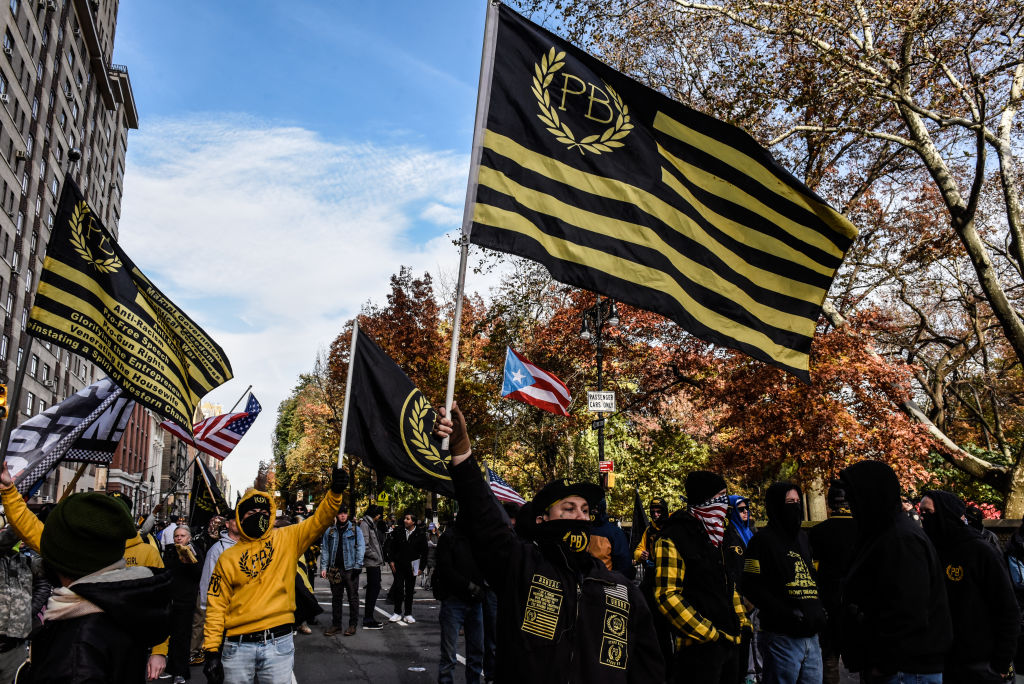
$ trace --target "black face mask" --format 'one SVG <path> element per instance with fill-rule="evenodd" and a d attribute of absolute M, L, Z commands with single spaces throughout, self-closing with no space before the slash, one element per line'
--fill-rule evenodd
<path fill-rule="evenodd" d="M 566 553 L 573 554 L 586 552 L 590 537 L 591 520 L 579 520 L 561 519 L 546 521 L 538 526 L 539 536 L 546 541 L 559 545 Z"/>
<path fill-rule="evenodd" d="M 934 513 L 929 513 L 921 512 L 920 517 L 921 523 L 924 530 L 929 538 L 935 545 L 939 545 L 944 541 L 943 526 L 938 514 Z"/>
<path fill-rule="evenodd" d="M 241 521 L 240 526 L 241 531 L 247 538 L 255 540 L 261 537 L 270 526 L 270 516 L 268 512 L 261 511 L 253 514 Z"/>
<path fill-rule="evenodd" d="M 780 519 L 781 526 L 786 533 L 795 536 L 800 530 L 803 517 L 803 513 L 802 506 L 798 503 L 786 503 L 782 508 Z"/>

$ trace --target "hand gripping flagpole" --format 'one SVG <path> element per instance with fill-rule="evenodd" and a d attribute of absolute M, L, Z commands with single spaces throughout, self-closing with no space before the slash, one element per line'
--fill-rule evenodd
<path fill-rule="evenodd" d="M 345 395 L 337 465 L 338 469 L 344 466 L 344 451 L 345 447 L 352 386 L 353 371 L 356 357 L 356 348 L 358 337 L 358 317 L 356 317 L 353 323 L 352 341 L 351 341 L 349 357 L 349 366 L 347 374 Z"/>
<path fill-rule="evenodd" d="M 488 0 L 484 36 L 470 167 L 460 242 L 460 260 L 455 307 L 452 328 L 452 344 L 450 354 L 445 404 L 446 413 L 450 414 L 454 396 L 455 377 L 459 355 L 459 344 L 470 236 L 474 211 L 483 141 L 489 107 L 498 22 L 498 10 L 500 2 Z M 442 448 L 448 448 L 448 439 L 444 438 Z"/>

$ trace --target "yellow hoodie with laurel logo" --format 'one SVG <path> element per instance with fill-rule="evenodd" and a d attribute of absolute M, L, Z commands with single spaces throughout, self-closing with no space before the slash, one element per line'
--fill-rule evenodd
<path fill-rule="evenodd" d="M 257 632 L 293 622 L 295 606 L 295 576 L 298 559 L 323 533 L 332 522 L 341 503 L 341 495 L 328 491 L 313 515 L 300 523 L 279 528 L 273 528 L 276 507 L 267 493 L 251 489 L 238 503 L 236 511 L 243 508 L 246 501 L 256 496 L 262 496 L 270 502 L 271 526 L 258 538 L 250 538 L 243 533 L 240 540 L 221 554 L 211 575 L 207 598 L 207 609 L 204 628 L 204 650 L 220 649 L 223 637 Z"/>

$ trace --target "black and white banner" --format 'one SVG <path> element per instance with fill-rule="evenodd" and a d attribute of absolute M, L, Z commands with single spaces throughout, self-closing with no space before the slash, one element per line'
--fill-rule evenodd
<path fill-rule="evenodd" d="M 58 404 L 24 422 L 12 432 L 6 458 L 7 466 L 20 492 L 26 493 L 60 461 L 72 461 L 99 464 L 110 463 L 135 404 L 133 399 L 122 394 L 122 390 L 108 378 L 104 378 Z"/>

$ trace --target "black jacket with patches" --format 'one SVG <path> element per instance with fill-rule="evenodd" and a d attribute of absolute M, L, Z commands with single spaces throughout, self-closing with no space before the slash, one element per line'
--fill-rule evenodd
<path fill-rule="evenodd" d="M 1020 615 L 1007 569 L 999 552 L 975 530 L 965 525 L 961 518 L 964 513 L 964 504 L 956 495 L 942 491 L 931 491 L 924 493 L 935 503 L 936 513 L 923 516 L 929 537 L 934 543 L 944 570 L 945 582 L 953 625 L 953 643 L 947 655 L 947 672 L 964 668 L 990 666 L 994 673 L 1008 673 L 1015 654 L 1020 626 Z"/>
<path fill-rule="evenodd" d="M 568 555 L 557 544 L 521 541 L 504 521 L 495 500 L 473 457 L 450 470 L 461 514 L 466 516 L 468 533 L 489 584 L 497 594 L 499 604 L 497 681 L 510 683 L 585 682 L 648 684 L 664 680 L 664 666 L 648 608 L 638 589 L 619 574 L 608 571 L 600 561 L 585 553 Z"/>
<path fill-rule="evenodd" d="M 899 481 L 890 466 L 877 461 L 862 461 L 843 470 L 841 475 L 858 529 L 857 549 L 843 589 L 841 626 L 843 660 L 850 671 L 865 672 L 875 668 L 884 673 L 901 672 L 925 674 L 942 672 L 945 655 L 952 641 L 952 627 L 941 566 L 934 548 L 922 529 L 902 512 Z"/>
<path fill-rule="evenodd" d="M 762 630 L 794 637 L 809 637 L 817 634 L 825 627 L 826 619 L 814 574 L 812 556 L 807 536 L 799 527 L 788 529 L 780 522 L 784 510 L 786 493 L 793 487 L 787 483 L 771 485 L 766 494 L 767 526 L 754 535 L 747 547 L 744 569 L 744 594 L 759 610 Z"/>
<path fill-rule="evenodd" d="M 100 607 L 102 612 L 64 620 L 46 620 L 32 639 L 32 661 L 29 682 L 33 684 L 143 684 L 146 680 L 146 665 L 151 648 L 168 637 L 170 626 L 170 587 L 173 580 L 169 572 L 158 571 L 157 575 L 114 582 L 77 583 L 70 587 L 75 593 Z"/>

